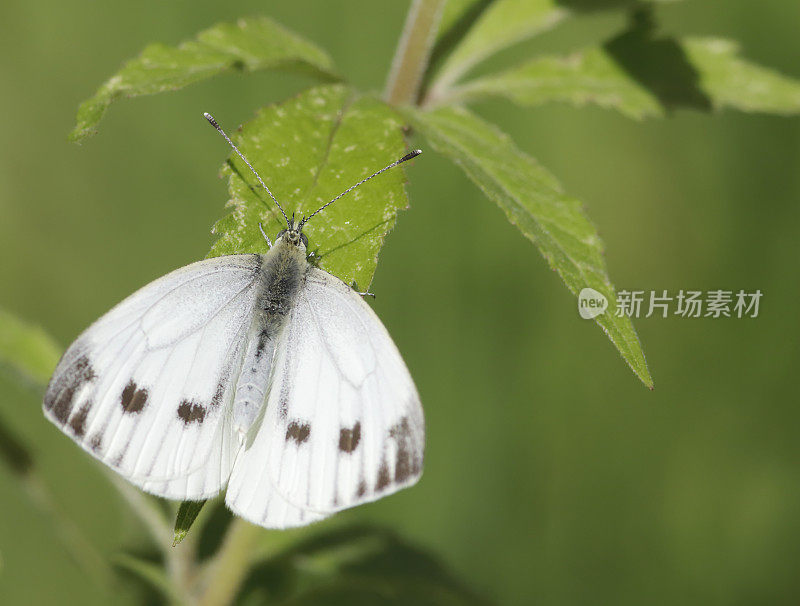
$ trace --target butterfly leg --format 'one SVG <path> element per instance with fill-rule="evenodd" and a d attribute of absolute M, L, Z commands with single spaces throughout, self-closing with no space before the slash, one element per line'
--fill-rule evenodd
<path fill-rule="evenodd" d="M 318 267 L 319 261 L 321 257 L 317 254 L 317 250 L 314 250 L 309 253 L 306 258 L 308 262 L 312 265 L 316 267 Z"/>
<path fill-rule="evenodd" d="M 374 293 L 367 291 L 361 292 L 356 282 L 354 280 L 351 284 L 351 286 L 356 292 L 358 294 L 362 296 L 369 296 L 373 298 L 373 299 L 377 297 Z"/>
<path fill-rule="evenodd" d="M 259 223 L 259 229 L 262 235 L 268 244 L 269 248 L 271 249 L 273 245 L 270 239 L 264 231 L 261 223 Z"/>

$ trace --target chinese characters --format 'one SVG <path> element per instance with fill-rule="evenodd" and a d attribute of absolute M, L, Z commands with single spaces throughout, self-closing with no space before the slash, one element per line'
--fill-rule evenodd
<path fill-rule="evenodd" d="M 741 290 L 735 292 L 720 289 L 707 291 L 680 290 L 674 296 L 665 291 L 650 291 L 647 297 L 645 291 L 634 291 L 622 290 L 617 293 L 616 308 L 614 312 L 617 317 L 650 317 L 655 315 L 664 318 L 670 315 L 693 318 L 706 317 L 717 318 L 721 317 L 758 318 L 760 301 L 763 294 L 760 290 L 750 293 Z"/>

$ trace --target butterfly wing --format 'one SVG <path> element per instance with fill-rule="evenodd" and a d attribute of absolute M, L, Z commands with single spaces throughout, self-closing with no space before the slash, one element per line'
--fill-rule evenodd
<path fill-rule="evenodd" d="M 375 499 L 415 483 L 421 474 L 424 444 L 424 421 L 419 397 L 408 370 L 390 336 L 374 312 L 352 288 L 322 270 L 310 268 L 277 347 L 263 419 L 235 462 L 225 501 L 235 513 L 262 526 L 280 528 L 309 523 L 342 509 Z"/>
<path fill-rule="evenodd" d="M 227 480 L 239 444 L 231 429 L 230 405 L 258 295 L 260 255 L 234 255 L 201 261 L 177 270 L 145 286 L 111 310 L 80 335 L 61 358 L 45 394 L 44 409 L 46 416 L 90 453 L 145 490 L 172 499 L 199 499 L 217 494 Z"/>

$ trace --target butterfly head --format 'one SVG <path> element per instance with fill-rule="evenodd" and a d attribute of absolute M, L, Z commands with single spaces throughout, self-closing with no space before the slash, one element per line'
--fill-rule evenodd
<path fill-rule="evenodd" d="M 308 238 L 302 231 L 304 220 L 296 221 L 293 213 L 291 220 L 287 224 L 287 228 L 280 231 L 277 235 L 277 240 L 286 242 L 288 244 L 294 246 L 298 246 L 302 245 L 306 249 L 308 245 Z"/>

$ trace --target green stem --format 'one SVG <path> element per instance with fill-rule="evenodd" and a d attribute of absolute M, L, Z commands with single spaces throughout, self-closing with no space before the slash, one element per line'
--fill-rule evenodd
<path fill-rule="evenodd" d="M 120 495 L 144 524 L 154 541 L 166 555 L 170 554 L 172 530 L 164 514 L 160 509 L 155 499 L 129 483 L 115 472 L 103 466 L 105 474 Z"/>
<path fill-rule="evenodd" d="M 84 535 L 71 519 L 62 512 L 46 485 L 35 475 L 29 473 L 22 478 L 23 485 L 29 497 L 38 508 L 52 520 L 56 533 L 69 552 L 88 577 L 92 577 L 100 586 L 107 587 L 111 584 L 112 576 L 112 571 L 105 558 Z"/>
<path fill-rule="evenodd" d="M 257 526 L 252 525 L 237 517 L 232 522 L 226 534 L 225 540 L 209 570 L 210 577 L 203 593 L 198 602 L 199 606 L 224 606 L 232 603 L 236 596 L 249 570 L 257 538 L 263 530 Z"/>
<path fill-rule="evenodd" d="M 180 602 L 188 604 L 193 602 L 195 588 L 198 581 L 197 564 L 196 533 L 192 533 L 184 538 L 179 546 L 172 545 L 165 555 L 165 565 L 167 574 L 174 593 L 180 597 Z"/>
<path fill-rule="evenodd" d="M 181 602 L 190 603 L 194 578 L 195 561 L 194 546 L 190 540 L 177 549 L 172 546 L 173 531 L 155 499 L 127 482 L 114 472 L 104 468 L 107 476 L 123 498 L 144 524 L 154 541 L 163 552 L 166 571 L 171 588 L 170 596 L 180 596 Z"/>
<path fill-rule="evenodd" d="M 414 0 L 407 16 L 403 31 L 394 57 L 384 93 L 384 100 L 393 105 L 402 105 L 415 104 L 418 98 L 423 76 L 426 70 L 437 31 L 446 0 Z"/>

